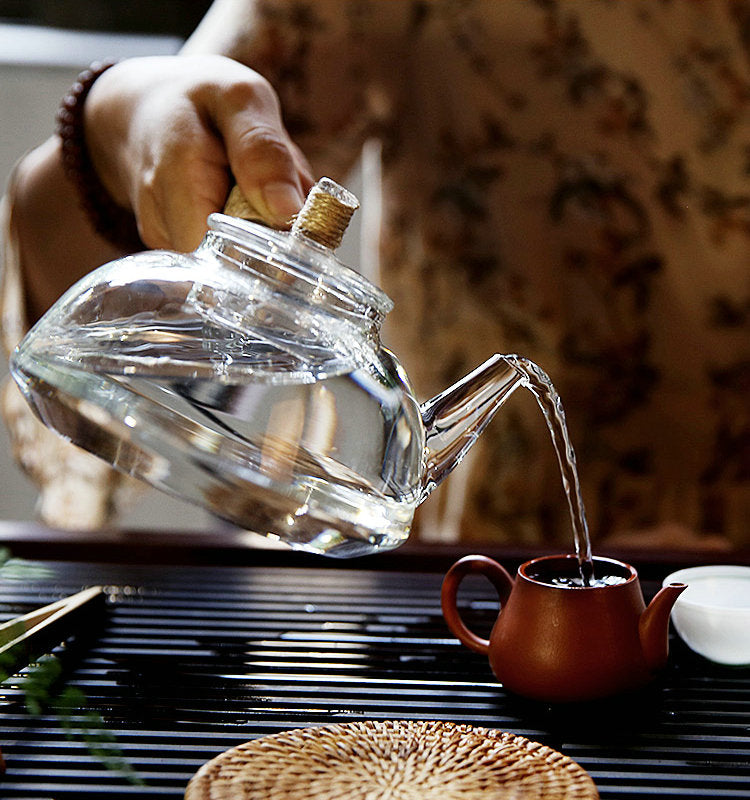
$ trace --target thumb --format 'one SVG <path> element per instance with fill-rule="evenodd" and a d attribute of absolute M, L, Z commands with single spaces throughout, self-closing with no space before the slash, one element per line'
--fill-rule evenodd
<path fill-rule="evenodd" d="M 251 206 L 264 221 L 279 227 L 285 227 L 302 206 L 306 192 L 312 184 L 309 168 L 303 156 L 289 136 L 282 121 L 279 100 L 271 85 L 260 75 L 247 69 L 238 77 L 233 74 L 233 80 L 219 85 L 208 101 L 217 128 L 223 139 L 230 168 L 241 191 Z"/>
<path fill-rule="evenodd" d="M 253 120 L 250 125 L 243 125 L 243 121 L 238 118 L 234 120 L 234 130 L 226 135 L 227 153 L 231 169 L 242 194 L 256 214 L 265 221 L 277 227 L 287 227 L 302 206 L 306 191 L 312 180 L 298 164 L 297 152 L 283 129 Z"/>

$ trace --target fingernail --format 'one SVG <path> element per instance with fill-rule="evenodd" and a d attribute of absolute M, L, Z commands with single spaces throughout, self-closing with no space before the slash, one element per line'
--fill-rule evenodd
<path fill-rule="evenodd" d="M 300 192 L 294 184 L 287 182 L 272 182 L 265 185 L 262 190 L 263 199 L 269 211 L 277 221 L 289 222 L 292 218 L 302 207 L 304 200 Z"/>

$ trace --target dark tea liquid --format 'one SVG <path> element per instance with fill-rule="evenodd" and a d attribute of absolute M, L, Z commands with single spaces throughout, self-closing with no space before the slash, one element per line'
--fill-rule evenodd
<path fill-rule="evenodd" d="M 569 507 L 579 571 L 577 578 L 583 586 L 594 585 L 594 564 L 589 533 L 577 469 L 575 454 L 568 431 L 562 402 L 547 374 L 532 361 L 516 355 L 507 355 L 503 357 L 520 373 L 524 376 L 523 385 L 530 390 L 535 397 L 542 411 L 549 430 L 560 468 L 563 487 Z"/>
<path fill-rule="evenodd" d="M 526 576 L 537 582 L 552 586 L 567 588 L 588 588 L 607 587 L 625 583 L 631 576 L 630 570 L 624 565 L 608 559 L 592 559 L 596 564 L 597 575 L 593 575 L 594 567 L 592 563 L 592 573 L 586 581 L 581 573 L 580 565 L 575 559 L 561 557 L 559 558 L 543 559 L 528 566 L 525 572 Z"/>

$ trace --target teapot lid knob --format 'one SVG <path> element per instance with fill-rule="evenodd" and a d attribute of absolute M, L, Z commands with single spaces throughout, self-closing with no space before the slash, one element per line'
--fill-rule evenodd
<path fill-rule="evenodd" d="M 352 215 L 359 207 L 359 202 L 355 195 L 331 179 L 324 177 L 319 180 L 310 191 L 303 207 L 293 220 L 291 232 L 296 235 L 302 235 L 334 251 L 339 246 Z M 259 215 L 250 205 L 235 183 L 224 206 L 224 214 L 247 220 L 259 220 Z"/>
<path fill-rule="evenodd" d="M 291 233 L 295 235 L 303 235 L 332 250 L 338 247 L 352 216 L 359 206 L 358 200 L 352 193 L 329 178 L 321 178 L 310 191 L 304 205 L 293 222 Z"/>

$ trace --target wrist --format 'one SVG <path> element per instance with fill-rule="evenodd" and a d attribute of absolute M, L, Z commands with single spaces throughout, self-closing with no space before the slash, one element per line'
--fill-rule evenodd
<path fill-rule="evenodd" d="M 62 162 L 65 175 L 75 187 L 79 201 L 93 228 L 99 235 L 123 251 L 130 252 L 144 249 L 134 215 L 115 201 L 103 184 L 95 168 L 87 145 L 84 118 L 84 106 L 89 93 L 95 82 L 114 62 L 96 63 L 81 73 L 61 102 L 57 115 L 57 133 L 61 141 Z"/>

